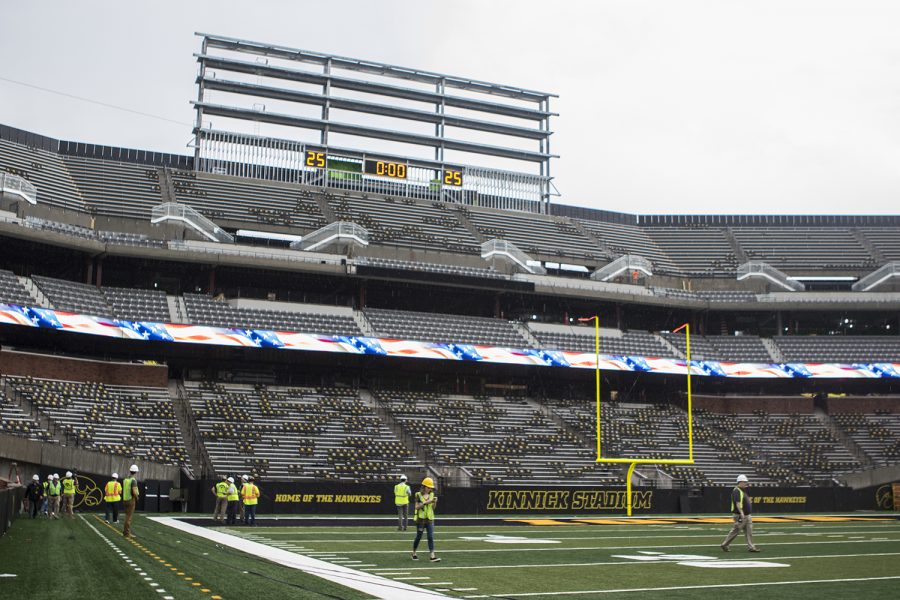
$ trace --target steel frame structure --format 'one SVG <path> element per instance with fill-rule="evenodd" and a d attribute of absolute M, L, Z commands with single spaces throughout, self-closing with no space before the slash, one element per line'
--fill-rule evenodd
<path fill-rule="evenodd" d="M 399 194 L 549 214 L 552 183 L 550 141 L 551 99 L 558 96 L 548 93 L 375 62 L 197 32 L 202 39 L 201 50 L 195 56 L 199 64 L 195 110 L 195 166 L 197 170 L 311 183 L 300 158 L 307 149 L 323 150 L 340 159 L 363 160 L 368 156 L 401 161 L 409 168 L 424 170 L 417 182 L 423 189 Z M 265 123 L 320 132 L 318 144 L 205 128 L 205 118 L 216 116 L 253 123 Z M 330 134 L 347 134 L 365 140 L 385 140 L 433 148 L 434 160 L 419 160 L 373 152 L 363 148 L 336 148 L 329 143 Z M 411 125 L 424 123 L 434 125 L 433 135 L 333 120 L 332 109 L 353 113 L 389 117 Z M 446 150 L 514 160 L 539 167 L 536 173 L 492 169 L 445 161 Z M 497 145 L 447 137 L 447 127 L 470 132 L 483 132 L 505 136 L 522 146 L 536 144 L 534 151 L 511 144 Z M 265 110 L 264 100 L 278 100 L 280 106 L 320 106 L 320 117 Z M 464 183 L 461 188 L 444 190 L 442 181 L 426 172 L 440 173 L 446 168 L 462 171 Z M 248 98 L 254 108 L 209 102 L 207 92 L 223 92 Z M 364 93 L 374 101 L 338 96 L 334 92 Z M 399 182 L 378 180 L 360 191 L 379 192 L 379 184 Z M 359 72 L 370 79 L 351 78 L 334 71 Z M 294 67 L 294 63 L 317 65 L 319 72 Z M 257 83 L 238 80 L 245 75 L 257 76 Z M 412 86 L 403 82 L 432 85 L 432 90 Z M 411 100 L 433 110 L 408 107 Z M 297 84 L 310 84 L 315 91 L 297 89 Z M 532 125 L 510 124 L 509 117 Z M 448 106 L 466 113 L 447 113 Z M 244 60 L 242 55 L 254 56 L 256 60 Z M 269 59 L 277 60 L 279 65 L 269 65 Z M 327 177 L 321 187 L 329 187 Z"/>

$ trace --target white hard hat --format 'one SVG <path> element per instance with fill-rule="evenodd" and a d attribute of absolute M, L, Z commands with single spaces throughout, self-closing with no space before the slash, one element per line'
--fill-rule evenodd
<path fill-rule="evenodd" d="M 34 474 L 32 479 L 35 481 L 39 481 L 40 479 L 40 478 L 38 474 Z"/>
<path fill-rule="evenodd" d="M 137 465 L 131 465 L 130 470 L 130 472 L 135 473 L 133 472 L 138 472 L 139 470 Z"/>
<path fill-rule="evenodd" d="M 54 479 L 59 479 L 60 477 L 58 473 L 54 473 L 53 476 Z"/>
<path fill-rule="evenodd" d="M 241 479 L 246 481 L 247 480 L 249 479 L 249 476 L 245 474 L 241 476 Z"/>
<path fill-rule="evenodd" d="M 233 483 L 235 481 L 233 477 L 228 477 L 227 480 L 228 482 Z"/>
<path fill-rule="evenodd" d="M 118 478 L 118 474 L 114 472 L 113 474 L 112 472 L 112 477 L 113 479 L 117 479 Z"/>
<path fill-rule="evenodd" d="M 407 476 L 404 474 L 400 476 L 400 480 L 402 481 L 406 481 L 407 480 Z"/>
<path fill-rule="evenodd" d="M 52 474 L 48 474 L 47 478 L 48 480 L 52 480 L 53 479 L 53 475 Z"/>
<path fill-rule="evenodd" d="M 68 478 L 73 476 L 72 472 L 71 471 L 67 471 L 66 473 L 66 477 Z"/>
<path fill-rule="evenodd" d="M 743 475 L 739 475 L 736 480 L 737 483 L 744 482 L 749 482 L 748 478 L 745 475 L 741 474 Z"/>

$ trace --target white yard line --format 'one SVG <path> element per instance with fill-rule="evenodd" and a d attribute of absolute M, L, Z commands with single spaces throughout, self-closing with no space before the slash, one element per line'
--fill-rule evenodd
<path fill-rule="evenodd" d="M 435 591 L 420 588 L 368 573 L 352 569 L 273 547 L 219 531 L 196 526 L 170 517 L 147 517 L 158 523 L 198 537 L 210 540 L 236 550 L 292 568 L 300 570 L 313 575 L 368 594 L 384 600 L 421 600 L 448 597 Z"/>
<path fill-rule="evenodd" d="M 615 561 L 575 563 L 545 563 L 537 565 L 530 564 L 526 565 L 468 565 L 460 567 L 418 567 L 415 571 L 427 571 L 440 569 L 442 571 L 466 571 L 477 569 L 556 569 L 562 567 L 608 567 L 618 565 L 644 566 L 651 565 L 662 565 L 671 564 L 671 561 L 647 562 L 636 562 L 632 560 L 617 560 Z M 865 554 L 821 554 L 814 556 L 765 556 L 765 560 L 795 560 L 807 558 L 823 559 L 828 558 L 854 558 L 876 556 L 900 556 L 900 552 L 877 552 Z M 729 562 L 742 560 L 753 561 L 760 560 L 759 555 L 746 558 L 728 558 Z M 371 569 L 381 575 L 388 575 L 388 573 L 383 573 L 378 569 Z"/>
<path fill-rule="evenodd" d="M 596 594 L 638 592 L 655 592 L 702 589 L 757 587 L 830 583 L 862 582 L 900 579 L 900 576 L 885 576 L 883 577 L 854 578 L 768 582 L 699 585 L 689 586 L 679 586 L 648 588 L 631 588 L 552 592 L 515 593 L 515 597 L 529 597 Z M 505 595 L 475 595 L 473 596 L 466 596 L 463 598 L 503 598 Z"/>

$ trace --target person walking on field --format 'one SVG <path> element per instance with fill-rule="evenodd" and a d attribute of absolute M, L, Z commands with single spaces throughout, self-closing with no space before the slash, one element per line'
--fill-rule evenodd
<path fill-rule="evenodd" d="M 122 486 L 118 479 L 118 473 L 112 473 L 112 479 L 105 485 L 104 494 L 105 522 L 110 523 L 118 523 L 119 504 L 122 496 Z M 110 521 L 110 513 L 112 516 L 112 521 Z"/>
<path fill-rule="evenodd" d="M 398 531 L 406 531 L 408 522 L 408 511 L 410 499 L 412 491 L 408 484 L 406 475 L 401 475 L 399 483 L 394 486 L 395 505 L 396 505 L 398 517 Z"/>
<path fill-rule="evenodd" d="M 420 491 L 415 494 L 415 508 L 416 536 L 413 544 L 412 559 L 418 561 L 417 549 L 423 535 L 426 531 L 431 562 L 440 562 L 440 558 L 436 557 L 434 549 L 434 527 L 435 509 L 438 499 L 434 491 L 434 483 L 431 477 L 426 477 L 422 482 Z"/>
<path fill-rule="evenodd" d="M 736 482 L 736 487 L 732 490 L 731 506 L 734 524 L 724 541 L 720 546 L 723 551 L 729 552 L 731 542 L 743 531 L 745 535 L 749 552 L 761 552 L 754 544 L 752 537 L 752 502 L 749 495 L 746 491 L 749 486 L 748 478 L 744 475 L 738 475 Z"/>
<path fill-rule="evenodd" d="M 62 481 L 62 507 L 61 511 L 63 515 L 67 515 L 74 520 L 74 502 L 76 490 L 76 480 L 71 471 L 67 471 L 65 477 Z"/>
<path fill-rule="evenodd" d="M 35 474 L 26 489 L 25 497 L 28 502 L 28 512 L 30 512 L 32 519 L 36 519 L 39 513 L 44 493 L 43 486 L 39 475 Z"/>
<path fill-rule="evenodd" d="M 129 476 L 125 478 L 122 485 L 123 489 L 123 497 L 125 513 L 125 518 L 123 528 L 123 536 L 127 538 L 133 537 L 131 530 L 131 525 L 133 516 L 139 496 L 139 487 L 137 479 L 138 468 L 136 464 L 130 467 L 130 472 Z"/>
<path fill-rule="evenodd" d="M 62 486 L 58 474 L 53 474 L 52 479 L 48 484 L 48 518 L 58 519 L 60 511 L 61 491 Z"/>
<path fill-rule="evenodd" d="M 260 493 L 259 488 L 255 485 L 253 476 L 249 476 L 248 481 L 241 489 L 241 495 L 244 507 L 244 526 L 255 526 L 255 522 L 256 510 Z"/>
<path fill-rule="evenodd" d="M 216 500 L 213 518 L 214 518 L 214 524 L 220 524 L 224 523 L 228 503 L 227 498 L 227 491 L 229 484 L 227 480 L 227 475 L 223 474 L 220 481 L 214 485 L 211 491 L 215 496 Z"/>

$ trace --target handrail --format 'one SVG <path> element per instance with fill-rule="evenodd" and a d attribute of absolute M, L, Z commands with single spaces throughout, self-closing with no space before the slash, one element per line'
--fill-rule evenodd
<path fill-rule="evenodd" d="M 152 208 L 151 215 L 151 224 L 158 224 L 169 221 L 180 222 L 191 228 L 210 241 L 223 243 L 234 243 L 234 238 L 220 227 L 189 206 L 179 203 L 170 202 L 158 205 Z"/>

